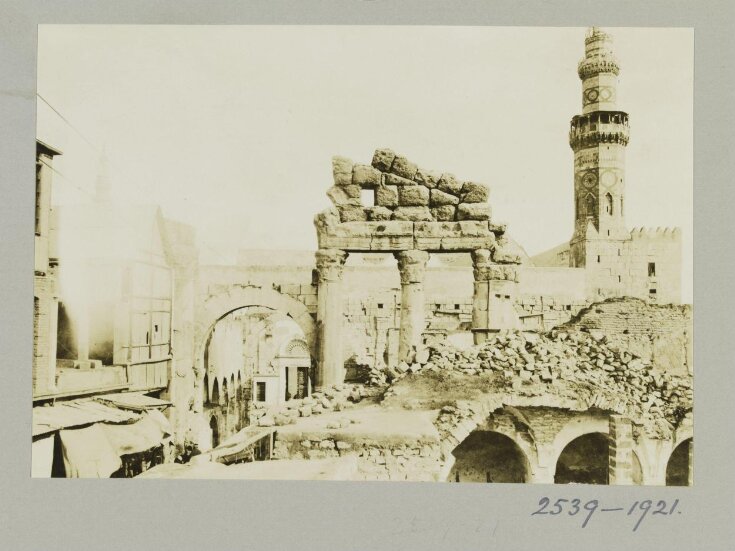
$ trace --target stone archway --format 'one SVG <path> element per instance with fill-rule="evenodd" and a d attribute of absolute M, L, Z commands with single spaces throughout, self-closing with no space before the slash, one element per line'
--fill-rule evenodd
<path fill-rule="evenodd" d="M 475 430 L 452 451 L 455 461 L 448 476 L 448 482 L 475 482 L 518 483 L 529 482 L 531 475 L 529 460 L 523 451 L 513 439 L 503 433 L 487 430 Z"/>
<path fill-rule="evenodd" d="M 557 460 L 554 477 L 554 484 L 582 483 L 587 484 L 608 484 L 609 444 L 608 434 L 601 432 L 590 432 L 577 437 L 564 446 Z"/>
<path fill-rule="evenodd" d="M 677 444 L 670 455 L 666 465 L 666 475 L 665 482 L 667 486 L 690 486 L 691 472 L 691 447 L 694 440 L 690 437 Z"/>
<path fill-rule="evenodd" d="M 205 357 L 207 349 L 207 343 L 214 328 L 218 322 L 234 311 L 251 307 L 260 307 L 284 314 L 294 321 L 304 333 L 304 341 L 308 347 L 311 357 L 315 359 L 316 343 L 316 325 L 311 315 L 305 305 L 297 300 L 274 290 L 258 286 L 242 285 L 229 286 L 226 291 L 208 296 L 197 304 L 195 319 L 195 364 L 196 384 L 200 389 L 206 369 Z M 203 405 L 197 404 L 200 412 Z M 197 395 L 202 396 L 200 391 Z"/>

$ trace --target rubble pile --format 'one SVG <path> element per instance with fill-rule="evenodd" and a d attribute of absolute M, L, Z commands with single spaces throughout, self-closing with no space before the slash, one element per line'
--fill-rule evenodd
<path fill-rule="evenodd" d="M 342 411 L 370 396 L 370 391 L 361 385 L 343 384 L 336 384 L 321 392 L 314 392 L 310 396 L 300 399 L 293 399 L 278 405 L 273 406 L 262 402 L 252 402 L 249 413 L 251 422 L 260 426 L 279 426 L 296 423 L 298 417 L 307 417 L 333 411 Z"/>
<path fill-rule="evenodd" d="M 626 414 L 640 424 L 654 427 L 664 420 L 670 425 L 676 425 L 692 406 L 693 396 L 691 377 L 676 376 L 652 369 L 651 364 L 632 354 L 609 344 L 605 336 L 597 332 L 570 332 L 554 331 L 547 335 L 527 335 L 517 331 L 507 331 L 499 333 L 481 345 L 462 350 L 442 342 L 430 343 L 426 350 L 416 354 L 412 363 L 402 362 L 395 370 L 394 382 L 411 373 L 448 371 L 472 376 L 483 373 L 493 373 L 516 391 L 523 391 L 524 395 L 540 395 L 558 392 L 571 386 L 588 407 L 596 407 Z"/>

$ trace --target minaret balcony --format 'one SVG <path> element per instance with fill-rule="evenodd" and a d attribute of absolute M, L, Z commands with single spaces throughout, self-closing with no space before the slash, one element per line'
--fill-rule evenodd
<path fill-rule="evenodd" d="M 603 143 L 618 143 L 627 146 L 629 139 L 629 129 L 628 114 L 620 111 L 596 111 L 583 115 L 575 116 L 571 122 L 569 134 L 569 142 L 572 149 L 577 149 L 594 146 Z"/>
<path fill-rule="evenodd" d="M 580 79 L 584 80 L 602 73 L 607 73 L 616 75 L 619 75 L 620 69 L 618 62 L 613 56 L 600 56 L 599 57 L 587 58 L 582 59 L 578 65 L 578 75 Z"/>

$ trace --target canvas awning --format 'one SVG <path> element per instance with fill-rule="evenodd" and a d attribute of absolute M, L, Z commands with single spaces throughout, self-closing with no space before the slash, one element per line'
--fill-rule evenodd
<path fill-rule="evenodd" d="M 32 478 L 47 478 L 51 477 L 53 461 L 54 443 L 54 436 L 50 435 L 33 441 L 32 446 L 32 469 L 31 474 Z"/>
<path fill-rule="evenodd" d="M 242 454 L 257 443 L 261 439 L 269 436 L 275 431 L 275 427 L 263 427 L 253 426 L 243 429 L 226 440 L 207 454 L 213 459 L 211 460 L 227 463 L 240 459 Z"/>
<path fill-rule="evenodd" d="M 106 405 L 91 399 L 66 402 L 54 405 L 33 407 L 32 435 L 35 437 L 64 429 L 102 422 L 111 423 L 127 423 L 139 419 L 141 414 Z"/>
<path fill-rule="evenodd" d="M 106 478 L 119 469 L 122 465 L 120 457 L 112 447 L 100 424 L 94 424 L 88 427 L 79 429 L 63 430 L 59 432 L 62 449 L 62 454 L 67 478 Z"/>
<path fill-rule="evenodd" d="M 172 431 L 169 422 L 159 410 L 152 410 L 144 415 L 139 421 L 129 424 L 110 424 L 104 423 L 100 425 L 108 441 L 118 456 L 139 453 L 160 446 L 166 438 L 172 435 Z"/>
<path fill-rule="evenodd" d="M 162 409 L 172 405 L 172 403 L 168 401 L 155 398 L 146 395 L 142 392 L 122 392 L 124 393 L 108 394 L 96 397 L 97 401 L 110 404 L 123 409 L 135 411 L 144 411 L 158 409 Z"/>

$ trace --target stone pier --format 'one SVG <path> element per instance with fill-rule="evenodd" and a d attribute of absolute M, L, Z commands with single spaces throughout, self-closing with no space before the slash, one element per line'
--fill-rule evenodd
<path fill-rule="evenodd" d="M 399 361 L 404 361 L 408 363 L 412 361 L 411 355 L 413 350 L 417 352 L 423 347 L 422 336 L 425 327 L 424 296 L 424 289 L 423 285 L 429 253 L 425 251 L 415 250 L 409 250 L 395 253 L 400 273 L 402 294 L 401 295 L 400 323 L 398 357 Z"/>
<path fill-rule="evenodd" d="M 519 319 L 514 307 L 518 275 L 514 265 L 503 265 L 495 263 L 492 258 L 491 251 L 487 249 L 479 249 L 472 252 L 474 283 L 472 330 L 475 344 L 480 344 L 486 341 L 489 333 L 504 329 L 515 329 L 520 327 Z"/>
<path fill-rule="evenodd" d="M 611 415 L 609 421 L 609 478 L 608 483 L 611 485 L 633 485 L 633 474 L 632 470 L 633 458 L 633 444 L 632 425 L 631 420 L 623 416 L 617 415 Z"/>
<path fill-rule="evenodd" d="M 348 254 L 342 250 L 334 249 L 321 249 L 316 252 L 316 266 L 318 277 L 317 325 L 318 353 L 315 390 L 320 391 L 324 388 L 334 384 L 341 384 L 344 380 L 344 368 L 342 358 L 342 282 L 343 268 Z"/>

